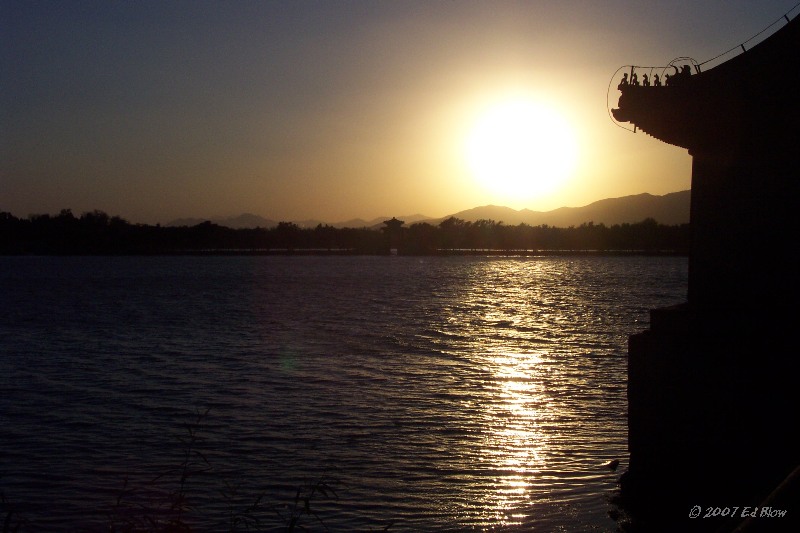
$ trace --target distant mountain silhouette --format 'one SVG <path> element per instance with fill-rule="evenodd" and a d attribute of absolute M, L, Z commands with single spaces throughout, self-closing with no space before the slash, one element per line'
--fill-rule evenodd
<path fill-rule="evenodd" d="M 355 228 L 368 227 L 366 228 L 380 227 L 384 226 L 383 222 L 392 218 L 392 216 L 387 216 L 383 217 L 379 217 L 369 220 L 360 219 L 360 218 L 332 224 L 330 225 L 339 228 Z M 419 222 L 432 220 L 431 217 L 419 214 L 414 215 L 399 216 L 395 217 L 405 222 L 406 226 Z"/>
<path fill-rule="evenodd" d="M 278 221 L 269 219 L 253 214 L 247 213 L 234 217 L 207 219 L 197 218 L 185 218 L 175 219 L 165 225 L 171 227 L 194 226 L 209 221 L 215 224 L 233 229 L 240 229 L 261 227 L 262 228 L 270 228 L 278 226 Z M 382 227 L 384 221 L 393 217 L 386 216 L 367 220 L 358 218 L 335 223 L 329 223 L 314 219 L 289 221 L 302 228 L 313 228 L 320 224 L 327 225 L 337 228 L 365 228 Z M 421 221 L 432 220 L 428 216 L 418 214 L 396 217 L 402 220 L 408 225 Z"/>
<path fill-rule="evenodd" d="M 173 227 L 192 226 L 208 221 L 218 225 L 234 229 L 254 228 L 258 227 L 265 228 L 269 228 L 277 226 L 279 222 L 249 213 L 245 213 L 235 217 L 210 219 L 194 218 L 184 218 L 173 220 L 165 225 Z"/>
<path fill-rule="evenodd" d="M 453 217 L 472 222 L 483 219 L 501 222 L 507 225 L 516 225 L 523 223 L 533 226 L 546 225 L 556 227 L 578 226 L 587 222 L 609 225 L 639 222 L 649 217 L 666 226 L 689 223 L 690 189 L 659 196 L 647 193 L 600 200 L 582 207 L 564 207 L 544 212 L 526 209 L 518 210 L 506 207 L 489 205 L 470 209 L 439 218 L 432 218 L 419 214 L 396 217 L 405 222 L 407 227 L 416 222 L 425 222 L 435 225 L 448 218 Z M 246 213 L 235 217 L 211 219 L 213 223 L 234 229 L 262 227 L 269 228 L 277 226 L 279 222 L 252 214 Z M 327 223 L 316 220 L 291 221 L 302 228 L 313 228 L 320 224 L 327 224 L 336 228 L 365 228 L 382 227 L 384 221 L 393 217 L 389 215 L 368 220 L 358 218 L 335 223 Z M 167 226 L 194 226 L 209 219 L 183 218 L 169 222 Z"/>
<path fill-rule="evenodd" d="M 467 221 L 474 221 L 482 219 L 500 221 L 507 225 L 516 225 L 523 223 L 533 226 L 545 225 L 557 227 L 577 226 L 587 222 L 602 223 L 608 225 L 639 222 L 647 218 L 652 218 L 661 224 L 670 225 L 689 223 L 690 189 L 659 196 L 646 193 L 602 200 L 580 207 L 564 207 L 545 212 L 532 211 L 527 209 L 515 210 L 507 207 L 491 206 L 478 207 L 456 213 L 451 216 Z"/>

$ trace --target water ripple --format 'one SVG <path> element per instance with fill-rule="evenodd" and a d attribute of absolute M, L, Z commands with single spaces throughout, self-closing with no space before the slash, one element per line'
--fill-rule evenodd
<path fill-rule="evenodd" d="M 263 493 L 268 504 L 263 517 L 267 530 L 283 525 L 274 509 L 288 509 L 298 489 L 323 479 L 336 480 L 338 499 L 313 501 L 314 508 L 332 531 L 380 529 L 392 522 L 392 531 L 526 530 L 614 530 L 607 499 L 617 478 L 601 465 L 626 455 L 625 353 L 627 336 L 645 327 L 648 308 L 682 302 L 686 286 L 686 260 L 675 258 L 381 258 L 260 257 L 238 258 L 30 258 L 0 258 L 0 293 L 4 294 L 0 331 L 0 480 L 4 493 L 34 523 L 47 531 L 102 530 L 127 477 L 138 498 L 156 512 L 175 489 L 173 471 L 181 463 L 186 429 L 198 410 L 210 409 L 195 443 L 215 469 L 187 487 L 200 516 L 193 517 L 199 529 L 215 529 L 230 511 L 218 490 L 225 479 L 238 487 L 237 503 Z"/>

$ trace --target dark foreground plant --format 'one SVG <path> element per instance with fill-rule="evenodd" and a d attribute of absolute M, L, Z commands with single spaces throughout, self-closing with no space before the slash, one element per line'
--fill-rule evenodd
<path fill-rule="evenodd" d="M 327 532 L 328 529 L 321 517 L 312 507 L 312 502 L 320 500 L 320 496 L 325 499 L 338 500 L 338 495 L 335 490 L 334 486 L 341 483 L 337 480 L 324 477 L 315 483 L 298 488 L 293 503 L 276 508 L 276 512 L 286 526 L 288 532 L 294 532 L 296 528 L 300 528 L 305 531 L 306 529 L 301 524 L 301 520 L 306 516 L 312 516 Z"/>
<path fill-rule="evenodd" d="M 186 424 L 187 435 L 177 437 L 183 448 L 183 458 L 178 467 L 159 474 L 140 488 L 131 488 L 129 478 L 125 477 L 122 490 L 118 494 L 110 516 L 109 531 L 114 533 L 161 532 L 188 532 L 192 530 L 185 521 L 186 514 L 192 510 L 187 499 L 187 486 L 191 478 L 209 471 L 211 467 L 204 454 L 197 449 L 200 428 L 209 411 L 202 412 L 197 411 L 194 422 Z M 160 485 L 177 477 L 177 486 L 164 497 L 159 489 Z"/>
<path fill-rule="evenodd" d="M 248 531 L 252 528 L 258 528 L 260 525 L 259 515 L 262 514 L 262 505 L 263 493 L 258 496 L 253 503 L 243 508 L 237 507 L 240 500 L 240 484 L 232 484 L 228 479 L 222 479 L 226 487 L 220 491 L 222 496 L 228 504 L 228 517 L 227 521 L 228 531 L 233 532 L 237 531 L 242 527 Z"/>
<path fill-rule="evenodd" d="M 202 427 L 210 411 L 196 412 L 193 421 L 185 425 L 185 434 L 177 437 L 182 447 L 181 462 L 175 467 L 142 482 L 134 482 L 126 475 L 106 517 L 104 528 L 108 533 L 192 533 L 191 523 L 198 513 L 189 496 L 193 480 L 214 470 L 206 456 L 200 449 Z M 317 524 L 325 530 L 329 530 L 320 513 L 318 503 L 326 501 L 331 502 L 340 499 L 336 491 L 342 482 L 325 474 L 319 481 L 299 486 L 291 503 L 269 506 L 263 505 L 264 492 L 255 497 L 242 493 L 241 484 L 232 482 L 220 475 L 223 486 L 218 492 L 228 508 L 224 524 L 217 524 L 213 530 L 233 533 L 239 531 L 261 531 L 268 521 L 270 531 L 282 529 L 288 533 L 311 530 L 311 524 Z M 0 517 L 3 521 L 2 533 L 17 533 L 36 530 L 34 524 L 20 515 L 0 491 Z M 390 522 L 382 531 L 386 531 L 394 524 Z M 276 515 L 280 525 L 276 528 Z"/>
<path fill-rule="evenodd" d="M 23 519 L 18 515 L 5 498 L 4 494 L 0 493 L 0 503 L 2 503 L 3 511 L 5 514 L 5 518 L 3 522 L 3 526 L 2 533 L 17 533 L 20 529 L 23 523 Z"/>
<path fill-rule="evenodd" d="M 177 467 L 160 474 L 139 488 L 131 488 L 127 476 L 110 514 L 109 533 L 191 533 L 192 529 L 186 520 L 197 513 L 188 496 L 190 481 L 198 476 L 211 472 L 213 468 L 205 454 L 200 451 L 201 431 L 209 411 L 197 411 L 193 422 L 186 424 L 186 435 L 178 437 L 183 449 L 182 461 Z M 317 482 L 299 487 L 292 503 L 273 507 L 286 531 L 307 531 L 304 521 L 311 518 L 328 530 L 320 515 L 312 504 L 324 500 L 338 500 L 335 486 L 341 482 L 325 476 Z M 242 505 L 241 485 L 222 477 L 223 488 L 219 490 L 220 495 L 227 504 L 227 516 L 224 531 L 234 532 L 242 530 L 259 531 L 267 510 L 263 504 L 263 493 L 247 504 Z M 178 482 L 174 489 L 165 494 L 157 488 L 175 478 Z"/>
<path fill-rule="evenodd" d="M 18 513 L 15 507 L 6 497 L 4 492 L 0 489 L 0 516 L 3 520 L 3 526 L 2 533 L 17 533 L 23 526 L 28 524 L 28 521 Z"/>

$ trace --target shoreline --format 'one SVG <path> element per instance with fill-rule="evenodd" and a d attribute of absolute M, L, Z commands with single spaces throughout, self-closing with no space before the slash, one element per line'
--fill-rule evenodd
<path fill-rule="evenodd" d="M 350 249 L 321 250 L 317 249 L 297 249 L 293 250 L 283 249 L 211 249 L 209 250 L 184 250 L 149 252 L 102 252 L 82 253 L 78 252 L 52 253 L 10 253 L 0 254 L 4 257 L 65 257 L 90 256 L 97 257 L 104 256 L 115 257 L 156 256 L 384 256 L 415 257 L 487 256 L 496 257 L 535 257 L 568 256 L 597 256 L 601 257 L 626 256 L 648 256 L 689 257 L 688 251 L 672 250 L 512 250 L 479 249 L 475 250 L 438 250 L 425 253 L 374 253 Z"/>

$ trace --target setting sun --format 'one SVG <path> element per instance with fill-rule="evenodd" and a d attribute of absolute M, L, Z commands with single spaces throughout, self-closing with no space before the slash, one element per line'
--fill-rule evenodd
<path fill-rule="evenodd" d="M 574 134 L 568 122 L 554 110 L 531 99 L 519 98 L 502 101 L 487 108 L 475 121 L 466 140 L 465 147 L 467 162 L 477 181 L 490 192 L 504 197 L 525 199 L 551 192 L 564 182 L 574 170 L 577 157 L 577 146 Z"/>

